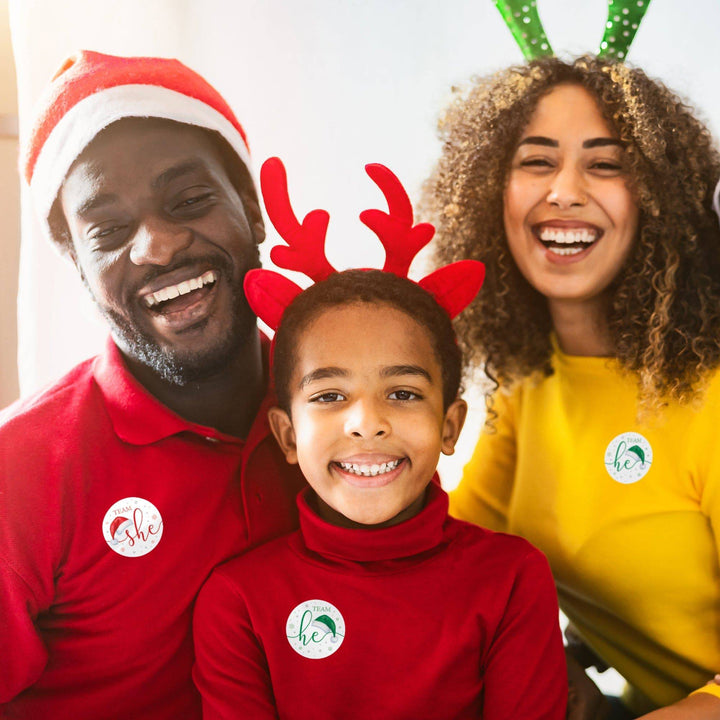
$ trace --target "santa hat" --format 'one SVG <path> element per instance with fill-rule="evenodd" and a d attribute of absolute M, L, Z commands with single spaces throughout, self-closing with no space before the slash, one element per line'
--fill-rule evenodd
<path fill-rule="evenodd" d="M 53 203 L 73 162 L 100 131 L 115 121 L 128 117 L 161 118 L 197 126 L 218 132 L 231 146 L 245 165 L 249 167 L 249 153 L 245 133 L 231 109 L 219 93 L 199 75 L 175 59 L 144 57 L 120 57 L 82 50 L 67 59 L 56 74 L 36 110 L 36 119 L 24 142 L 20 163 L 23 174 L 30 187 L 37 212 L 46 223 Z M 48 236 L 57 241 L 52 232 L 48 226 Z"/>

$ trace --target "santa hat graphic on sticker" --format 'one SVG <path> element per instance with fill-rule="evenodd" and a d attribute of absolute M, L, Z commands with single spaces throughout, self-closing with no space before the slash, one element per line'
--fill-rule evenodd
<path fill-rule="evenodd" d="M 109 529 L 112 544 L 116 545 L 126 539 L 125 532 L 127 530 L 132 526 L 132 521 L 129 519 L 118 515 L 112 522 Z"/>

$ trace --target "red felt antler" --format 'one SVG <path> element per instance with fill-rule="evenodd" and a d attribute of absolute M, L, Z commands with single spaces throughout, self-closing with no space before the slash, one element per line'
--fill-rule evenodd
<path fill-rule="evenodd" d="M 376 209 L 366 210 L 360 213 L 360 220 L 377 235 L 386 251 L 386 257 L 383 270 L 407 277 L 411 263 L 421 249 L 429 243 L 436 229 L 426 222 L 413 226 L 413 211 L 409 198 L 398 178 L 387 168 L 380 164 L 369 164 L 364 167 L 367 173 L 383 193 L 388 204 L 388 214 Z"/>
<path fill-rule="evenodd" d="M 265 162 L 261 170 L 261 187 L 268 215 L 287 245 L 274 247 L 270 256 L 279 267 L 302 272 L 317 283 L 336 272 L 327 260 L 323 249 L 330 215 L 324 210 L 313 210 L 299 223 L 290 205 L 285 168 L 279 158 L 271 158 Z M 388 204 L 388 213 L 375 209 L 363 211 L 359 217 L 378 237 L 387 252 L 383 271 L 406 277 L 411 264 L 419 251 L 428 244 L 434 233 L 434 227 L 428 223 L 413 224 L 413 213 L 410 201 L 398 178 L 387 168 L 378 164 L 366 165 L 367 173 L 383 193 Z M 453 318 L 472 301 L 482 285 L 485 272 L 483 263 L 472 260 L 464 260 L 438 269 L 419 281 L 419 285 L 432 295 L 441 307 Z M 302 289 L 284 276 L 270 270 L 256 269 L 248 272 L 244 280 L 245 293 L 249 303 L 260 319 L 276 330 L 286 309 Z"/>
<path fill-rule="evenodd" d="M 280 235 L 286 242 L 288 246 L 276 246 L 271 251 L 270 257 L 277 266 L 303 273 L 317 283 L 336 272 L 325 256 L 324 245 L 330 215 L 325 210 L 316 209 L 307 214 L 301 225 L 297 220 L 289 200 L 286 171 L 283 164 L 279 158 L 270 158 L 262 165 L 260 177 L 261 187 L 267 213 L 272 223 Z"/>

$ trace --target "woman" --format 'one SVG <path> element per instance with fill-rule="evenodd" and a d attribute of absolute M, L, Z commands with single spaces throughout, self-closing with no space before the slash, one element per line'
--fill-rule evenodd
<path fill-rule="evenodd" d="M 619 716 L 662 720 L 720 717 L 720 685 L 703 686 L 720 666 L 720 570 L 714 528 L 720 524 L 720 457 L 714 432 L 720 413 L 720 229 L 711 208 L 712 190 L 720 174 L 720 157 L 707 130 L 675 95 L 637 69 L 587 56 L 569 64 L 550 57 L 480 80 L 450 107 L 441 123 L 444 153 L 426 188 L 425 211 L 438 228 L 437 259 L 442 265 L 467 256 L 483 260 L 488 268 L 485 288 L 458 328 L 467 351 L 495 386 L 488 403 L 488 423 L 451 503 L 454 514 L 474 522 L 525 536 L 547 554 L 555 575 L 559 598 L 574 632 L 603 662 L 616 668 L 630 683 Z"/>

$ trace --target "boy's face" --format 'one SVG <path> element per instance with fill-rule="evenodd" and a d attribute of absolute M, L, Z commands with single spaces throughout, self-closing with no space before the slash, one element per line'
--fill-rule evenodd
<path fill-rule="evenodd" d="M 298 464 L 318 496 L 321 515 L 334 524 L 391 525 L 411 517 L 422 508 L 425 488 L 433 476 L 440 453 L 452 454 L 466 414 L 466 404 L 460 399 L 443 411 L 442 371 L 426 330 L 405 313 L 384 304 L 356 303 L 322 312 L 300 335 L 290 389 L 292 419 L 278 407 L 270 410 L 270 424 L 289 462 Z"/>

